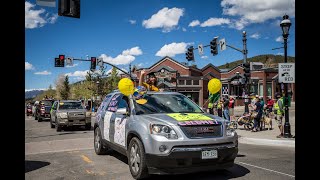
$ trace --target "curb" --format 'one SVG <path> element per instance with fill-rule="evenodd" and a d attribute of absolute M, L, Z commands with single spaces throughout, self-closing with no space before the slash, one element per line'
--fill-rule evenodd
<path fill-rule="evenodd" d="M 273 146 L 277 146 L 288 147 L 295 148 L 295 140 L 274 140 L 266 139 L 256 138 L 252 138 L 240 137 L 239 135 L 239 140 L 238 138 L 239 143 L 246 144 L 262 145 Z"/>

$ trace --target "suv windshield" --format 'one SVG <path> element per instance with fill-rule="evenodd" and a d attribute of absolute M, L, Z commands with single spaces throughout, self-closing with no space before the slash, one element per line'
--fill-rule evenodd
<path fill-rule="evenodd" d="M 46 106 L 52 106 L 53 101 L 41 101 L 41 104 L 44 104 Z"/>
<path fill-rule="evenodd" d="M 82 106 L 81 102 L 60 102 L 59 110 L 60 109 L 84 109 L 84 107 Z"/>
<path fill-rule="evenodd" d="M 144 98 L 148 101 L 144 104 L 139 104 L 134 101 L 136 112 L 137 115 L 144 114 L 165 113 L 201 113 L 203 112 L 195 103 L 185 96 L 180 94 L 146 94 Z"/>

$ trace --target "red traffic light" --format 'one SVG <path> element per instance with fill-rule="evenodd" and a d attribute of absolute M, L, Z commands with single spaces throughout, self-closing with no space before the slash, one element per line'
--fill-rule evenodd
<path fill-rule="evenodd" d="M 96 61 L 96 57 L 91 57 L 91 61 L 94 62 Z"/>
<path fill-rule="evenodd" d="M 62 62 L 65 58 L 65 55 L 59 55 L 59 58 Z"/>

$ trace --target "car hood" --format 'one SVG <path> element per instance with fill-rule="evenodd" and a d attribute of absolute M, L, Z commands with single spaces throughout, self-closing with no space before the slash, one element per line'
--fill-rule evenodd
<path fill-rule="evenodd" d="M 186 124 L 187 121 L 193 123 L 195 123 L 194 126 L 197 122 L 200 126 L 200 124 L 205 122 L 206 121 L 213 121 L 215 125 L 216 124 L 218 123 L 221 124 L 225 122 L 225 120 L 224 119 L 218 116 L 213 115 L 206 113 L 165 113 L 167 114 L 161 113 L 163 114 L 153 114 L 143 115 L 139 115 L 139 118 L 142 118 L 153 123 L 161 123 L 173 125 L 179 125 Z"/>
<path fill-rule="evenodd" d="M 84 109 L 61 109 L 63 110 L 58 110 L 57 114 L 58 113 L 66 112 L 69 113 L 79 113 L 80 112 L 84 113 L 87 111 Z"/>

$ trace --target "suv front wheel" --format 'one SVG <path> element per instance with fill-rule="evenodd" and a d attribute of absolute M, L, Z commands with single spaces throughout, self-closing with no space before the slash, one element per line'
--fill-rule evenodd
<path fill-rule="evenodd" d="M 142 179 L 148 177 L 148 171 L 145 159 L 145 154 L 143 145 L 139 139 L 135 137 L 133 137 L 130 142 L 129 144 L 128 153 L 128 162 L 130 171 L 132 175 L 135 179 Z"/>

